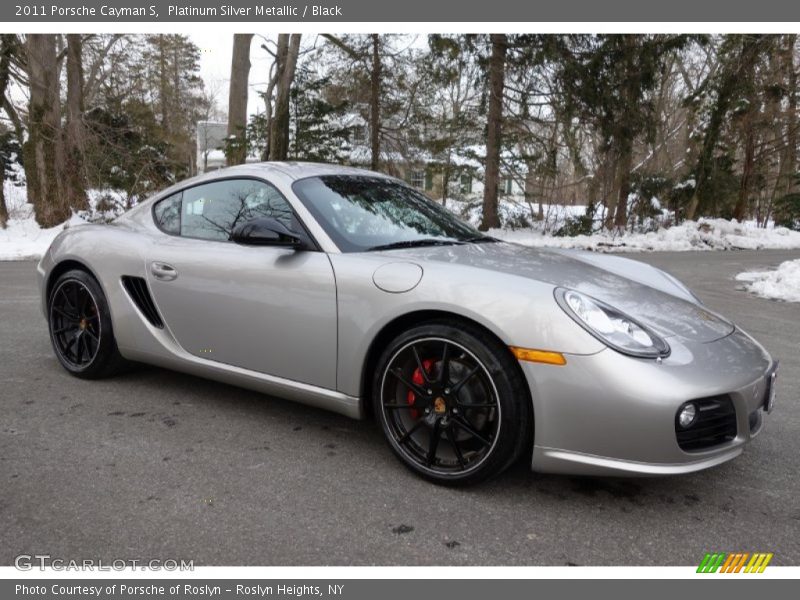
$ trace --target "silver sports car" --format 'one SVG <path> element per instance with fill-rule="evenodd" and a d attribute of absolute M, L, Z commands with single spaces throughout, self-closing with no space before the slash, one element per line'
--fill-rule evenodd
<path fill-rule="evenodd" d="M 109 225 L 74 225 L 58 235 L 38 266 L 42 303 L 56 357 L 69 373 L 89 379 L 110 376 L 131 361 L 155 364 L 336 411 L 356 419 L 372 413 L 393 452 L 412 471 L 441 484 L 468 484 L 499 473 L 525 452 L 534 470 L 578 474 L 681 474 L 711 467 L 736 457 L 762 427 L 762 415 L 773 408 L 777 365 L 759 343 L 723 317 L 705 307 L 684 285 L 663 271 L 629 259 L 595 253 L 530 249 L 486 237 L 398 179 L 363 170 L 318 164 L 268 163 L 229 168 L 182 182 L 141 203 Z"/>

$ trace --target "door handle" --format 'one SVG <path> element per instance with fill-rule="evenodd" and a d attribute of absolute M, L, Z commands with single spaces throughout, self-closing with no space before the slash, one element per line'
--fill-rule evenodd
<path fill-rule="evenodd" d="M 178 274 L 174 267 L 168 264 L 161 262 L 152 262 L 150 268 L 151 273 L 157 280 L 164 281 L 171 281 L 177 278 Z"/>

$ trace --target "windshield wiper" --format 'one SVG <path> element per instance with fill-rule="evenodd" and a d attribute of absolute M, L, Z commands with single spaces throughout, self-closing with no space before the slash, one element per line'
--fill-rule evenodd
<path fill-rule="evenodd" d="M 395 249 L 431 246 L 458 245 L 463 244 L 464 242 L 457 240 L 429 238 L 424 239 L 408 240 L 394 242 L 375 246 L 367 248 L 367 251 L 375 251 Z"/>
<path fill-rule="evenodd" d="M 467 243 L 481 243 L 498 242 L 498 239 L 490 236 L 483 235 L 475 236 L 461 240 L 462 242 Z"/>

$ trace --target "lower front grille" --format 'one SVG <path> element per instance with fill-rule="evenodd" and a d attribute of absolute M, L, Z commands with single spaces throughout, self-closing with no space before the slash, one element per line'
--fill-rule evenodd
<path fill-rule="evenodd" d="M 736 412 L 732 401 L 728 395 L 720 395 L 691 401 L 697 407 L 697 416 L 691 426 L 685 429 L 681 428 L 676 421 L 675 427 L 678 446 L 685 451 L 697 451 L 709 449 L 733 440 L 737 434 Z"/>

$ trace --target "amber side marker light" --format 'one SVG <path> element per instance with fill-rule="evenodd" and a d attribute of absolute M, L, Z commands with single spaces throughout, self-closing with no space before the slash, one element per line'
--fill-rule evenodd
<path fill-rule="evenodd" d="M 510 349 L 516 358 L 521 361 L 534 362 L 562 366 L 566 364 L 566 359 L 563 354 L 558 352 L 525 348 L 510 346 Z"/>

